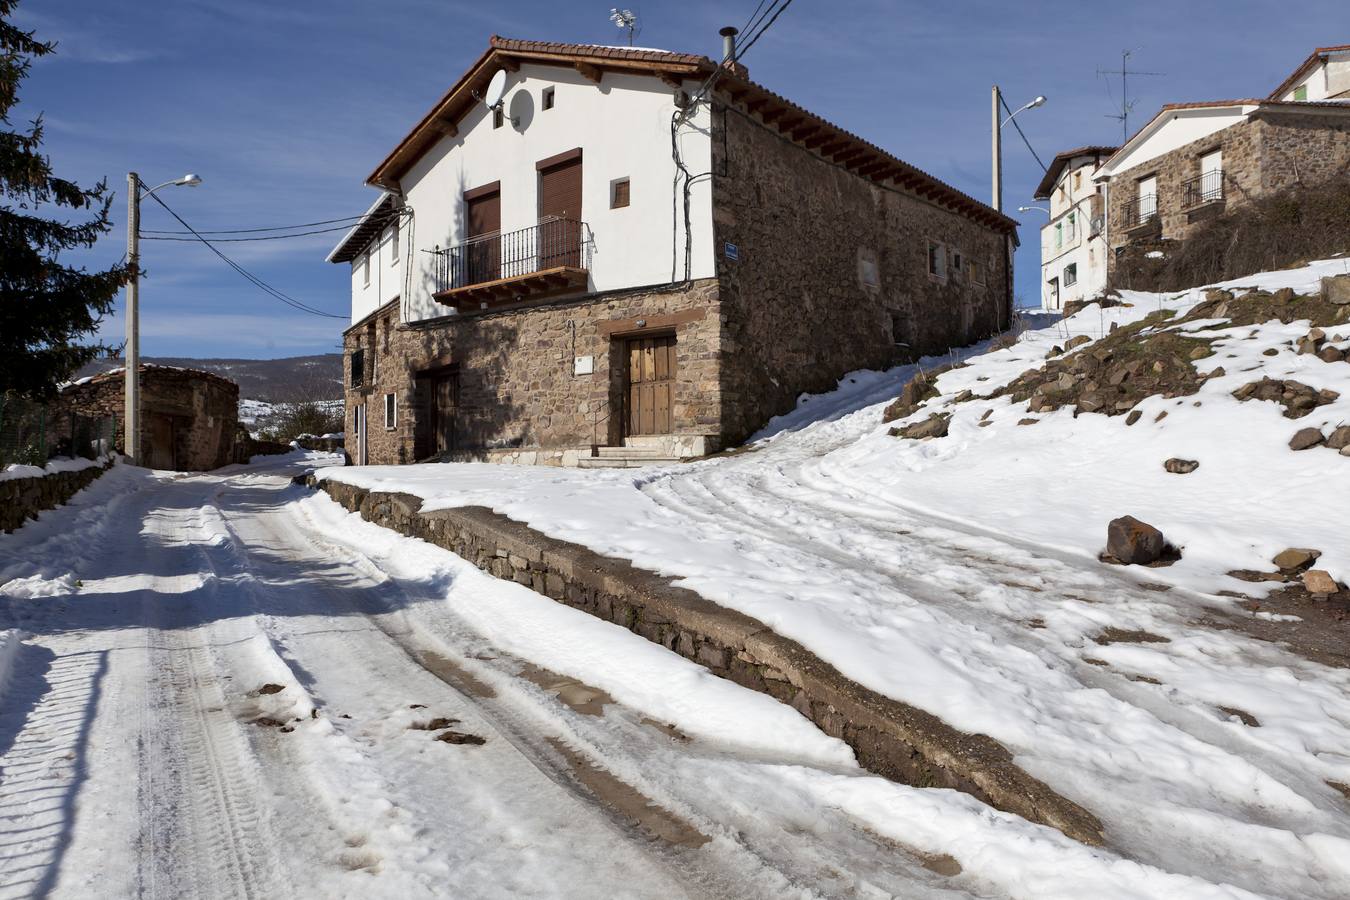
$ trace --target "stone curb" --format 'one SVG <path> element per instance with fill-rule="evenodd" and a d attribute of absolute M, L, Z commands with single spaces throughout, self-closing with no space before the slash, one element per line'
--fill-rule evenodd
<path fill-rule="evenodd" d="M 54 472 L 41 476 L 11 479 L 0 481 L 0 531 L 10 533 L 19 528 L 29 519 L 37 519 L 40 511 L 53 509 L 67 502 L 73 495 L 87 486 L 109 469 L 117 461 L 115 456 L 102 466 L 93 466 L 76 471 Z"/>
<path fill-rule="evenodd" d="M 421 512 L 422 499 L 406 493 L 375 492 L 310 475 L 303 482 L 324 491 L 345 508 L 374 523 L 447 549 L 496 577 L 520 583 L 559 602 L 620 625 L 736 683 L 789 704 L 829 734 L 850 745 L 864 768 L 895 781 L 919 787 L 944 787 L 963 791 L 994 807 L 1056 829 L 1086 845 L 1103 845 L 1104 829 L 1098 818 L 1017 767 L 1005 747 L 986 735 L 960 732 L 931 714 L 856 684 L 799 644 L 777 634 L 757 620 L 714 603 L 692 591 L 672 585 L 671 580 L 573 544 L 554 539 L 481 506 Z"/>

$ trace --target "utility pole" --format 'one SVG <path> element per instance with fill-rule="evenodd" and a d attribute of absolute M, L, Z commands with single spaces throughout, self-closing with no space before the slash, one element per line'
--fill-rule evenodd
<path fill-rule="evenodd" d="M 126 308 L 125 319 L 126 331 L 124 441 L 124 452 L 134 464 L 140 464 L 139 379 L 139 250 L 138 246 L 140 186 L 138 173 L 128 172 L 127 252 L 130 275 L 126 288 Z"/>
<path fill-rule="evenodd" d="M 1002 173 L 1001 150 L 1001 96 L 999 87 L 995 84 L 992 88 L 992 206 L 995 211 L 1001 211 L 1002 205 Z"/>

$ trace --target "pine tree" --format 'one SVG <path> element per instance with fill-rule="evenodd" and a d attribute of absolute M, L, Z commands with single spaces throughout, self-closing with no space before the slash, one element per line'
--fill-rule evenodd
<path fill-rule="evenodd" d="M 0 396 L 51 397 L 58 384 L 107 348 L 83 341 L 96 331 L 100 318 L 112 310 L 119 288 L 126 282 L 130 270 L 121 264 L 97 273 L 59 263 L 60 251 L 90 246 L 113 227 L 108 214 L 113 197 L 104 179 L 90 190 L 53 175 L 49 160 L 39 152 L 44 130 L 40 115 L 24 130 L 14 130 L 8 116 L 17 100 L 19 84 L 27 76 L 31 60 L 51 53 L 55 47 L 12 25 L 9 20 L 19 0 L 0 0 Z M 49 205 L 79 211 L 79 221 L 62 221 L 44 216 Z"/>

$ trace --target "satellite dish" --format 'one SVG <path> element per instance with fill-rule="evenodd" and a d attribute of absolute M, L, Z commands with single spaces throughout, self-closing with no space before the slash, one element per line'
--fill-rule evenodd
<path fill-rule="evenodd" d="M 507 73 L 504 68 L 496 72 L 491 79 L 483 100 L 490 109 L 497 109 L 503 101 L 507 86 Z"/>

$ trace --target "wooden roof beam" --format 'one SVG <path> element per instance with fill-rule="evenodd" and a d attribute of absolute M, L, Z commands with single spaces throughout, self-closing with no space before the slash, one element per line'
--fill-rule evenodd
<path fill-rule="evenodd" d="M 514 73 L 519 71 L 519 61 L 511 56 L 503 55 L 499 57 L 499 61 L 502 68 L 509 72 Z"/>
<path fill-rule="evenodd" d="M 854 157 L 867 152 L 864 147 L 846 145 L 844 148 L 837 152 L 830 154 L 831 158 L 837 163 L 844 163 Z"/>
<path fill-rule="evenodd" d="M 579 61 L 574 64 L 576 69 L 582 76 L 596 84 L 601 82 L 603 75 L 603 70 L 597 66 L 589 63 Z"/>
<path fill-rule="evenodd" d="M 761 118 L 766 124 L 771 123 L 777 119 L 788 111 L 786 107 L 779 106 L 765 109 L 761 114 Z"/>
<path fill-rule="evenodd" d="M 785 133 L 790 132 L 800 124 L 805 121 L 805 117 L 799 114 L 785 115 L 777 121 L 777 126 L 780 131 Z"/>
<path fill-rule="evenodd" d="M 806 138 L 817 133 L 821 130 L 821 124 L 807 124 L 792 131 L 792 139 L 802 141 Z"/>
<path fill-rule="evenodd" d="M 662 82 L 673 88 L 678 89 L 682 87 L 682 79 L 677 75 L 668 71 L 658 71 L 658 76 Z"/>

